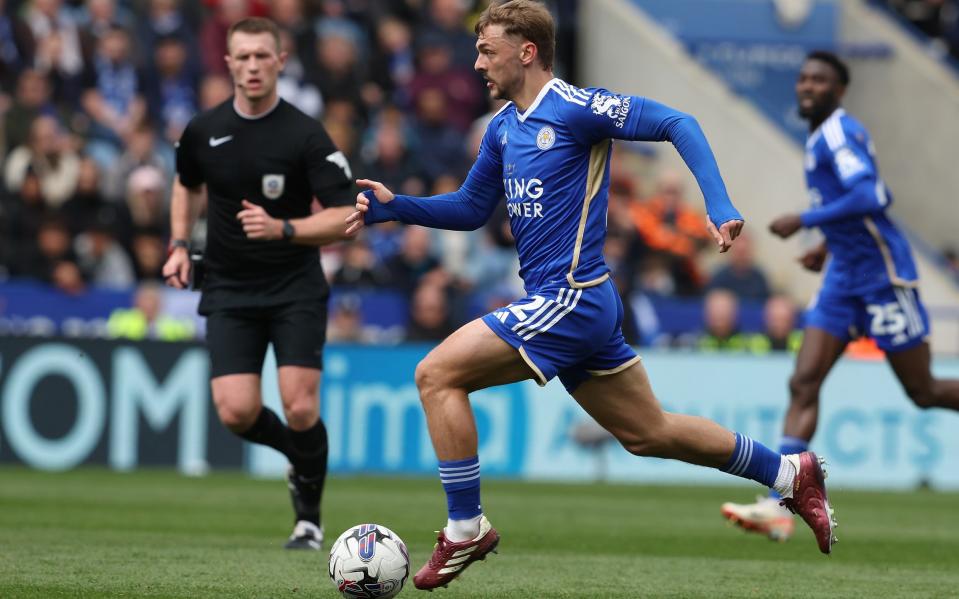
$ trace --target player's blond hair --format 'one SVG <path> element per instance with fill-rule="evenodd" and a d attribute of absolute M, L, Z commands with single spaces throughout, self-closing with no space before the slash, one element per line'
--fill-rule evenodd
<path fill-rule="evenodd" d="M 534 44 L 537 48 L 537 56 L 544 70 L 552 70 L 555 51 L 555 27 L 553 18 L 548 9 L 541 3 L 533 0 L 510 0 L 505 2 L 492 2 L 480 16 L 475 26 L 475 32 L 479 36 L 488 25 L 502 25 L 506 35 L 518 36 Z"/>

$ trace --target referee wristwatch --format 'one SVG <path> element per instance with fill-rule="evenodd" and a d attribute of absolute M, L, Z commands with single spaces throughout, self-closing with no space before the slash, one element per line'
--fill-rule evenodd
<path fill-rule="evenodd" d="M 181 248 L 185 249 L 189 251 L 189 244 L 188 240 L 184 239 L 171 239 L 169 246 L 169 251 L 171 252 L 177 248 Z"/>
<path fill-rule="evenodd" d="M 295 229 L 289 220 L 283 220 L 282 232 L 282 236 L 283 240 L 287 241 L 291 241 L 295 235 Z"/>

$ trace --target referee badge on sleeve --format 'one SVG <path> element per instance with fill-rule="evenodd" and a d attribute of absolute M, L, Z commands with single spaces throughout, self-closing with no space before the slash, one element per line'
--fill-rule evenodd
<path fill-rule="evenodd" d="M 262 193 L 267 199 L 274 200 L 278 199 L 283 194 L 285 178 L 283 174 L 265 174 L 262 179 Z"/>

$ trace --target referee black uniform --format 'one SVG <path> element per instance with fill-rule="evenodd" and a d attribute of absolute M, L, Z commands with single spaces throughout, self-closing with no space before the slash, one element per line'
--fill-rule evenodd
<path fill-rule="evenodd" d="M 208 219 L 200 313 L 208 317 L 207 334 L 213 377 L 237 373 L 260 373 L 268 342 L 273 342 L 278 366 L 291 365 L 321 368 L 329 289 L 315 247 L 294 244 L 286 240 L 248 240 L 237 217 L 243 198 L 261 206 L 274 218 L 291 219 L 309 217 L 314 195 L 324 207 L 353 205 L 349 167 L 343 154 L 336 149 L 322 125 L 280 98 L 274 109 L 256 117 L 245 117 L 235 110 L 232 99 L 194 118 L 184 132 L 177 148 L 177 168 L 180 180 L 188 189 L 206 184 Z"/>

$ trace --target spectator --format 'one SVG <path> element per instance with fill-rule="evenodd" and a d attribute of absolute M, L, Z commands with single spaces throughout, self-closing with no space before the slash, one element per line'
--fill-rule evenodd
<path fill-rule="evenodd" d="M 411 225 L 403 228 L 402 246 L 399 253 L 391 258 L 386 263 L 386 269 L 392 277 L 392 286 L 409 294 L 417 287 L 421 278 L 431 271 L 441 267 L 439 260 L 432 254 L 431 239 L 431 232 L 425 227 Z"/>
<path fill-rule="evenodd" d="M 187 50 L 187 71 L 197 75 L 202 69 L 202 59 L 194 29 L 189 21 L 187 14 L 183 11 L 179 0 L 148 0 L 145 17 L 139 19 L 138 37 L 140 54 L 148 57 L 154 55 L 158 39 L 171 37 L 181 40 Z"/>
<path fill-rule="evenodd" d="M 342 256 L 342 264 L 333 277 L 333 284 L 341 288 L 352 289 L 377 288 L 389 285 L 391 276 L 382 264 L 378 263 L 368 244 L 362 239 L 357 239 L 350 243 L 344 245 Z"/>
<path fill-rule="evenodd" d="M 114 232 L 118 224 L 112 207 L 104 207 L 95 218 L 90 220 L 86 230 L 76 237 L 74 244 L 78 263 L 85 280 L 98 287 L 121 290 L 131 287 L 136 281 L 131 259 L 116 238 Z"/>
<path fill-rule="evenodd" d="M 69 230 L 61 216 L 49 215 L 40 223 L 35 239 L 25 246 L 16 273 L 17 275 L 49 283 L 72 295 L 81 292 L 85 286 L 81 272 L 76 263 L 76 257 L 71 246 L 71 238 Z"/>
<path fill-rule="evenodd" d="M 8 194 L 4 202 L 4 214 L 8 222 L 5 239 L 11 259 L 10 275 L 31 276 L 26 265 L 34 256 L 34 250 L 41 223 L 47 218 L 50 211 L 43 199 L 40 180 L 32 168 L 28 168 L 18 192 Z"/>
<path fill-rule="evenodd" d="M 55 97 L 62 102 L 74 102 L 80 92 L 80 84 L 84 69 L 84 61 L 79 31 L 74 20 L 63 6 L 61 0 L 34 0 L 24 11 L 24 19 L 30 34 L 34 67 L 46 74 L 54 82 Z"/>
<path fill-rule="evenodd" d="M 43 200 L 49 207 L 56 208 L 63 204 L 74 192 L 79 174 L 79 158 L 71 149 L 55 118 L 43 115 L 36 118 L 31 124 L 28 145 L 15 148 L 7 158 L 4 175 L 5 183 L 8 189 L 13 192 L 19 191 L 29 169 L 39 178 Z"/>
<path fill-rule="evenodd" d="M 446 292 L 442 286 L 427 282 L 418 286 L 413 293 L 410 309 L 410 321 L 408 325 L 405 340 L 409 342 L 437 342 L 443 340 L 455 330 L 450 315 L 450 307 Z"/>
<path fill-rule="evenodd" d="M 305 64 L 297 55 L 295 41 L 292 34 L 288 30 L 280 29 L 281 49 L 288 54 L 284 68 L 278 79 L 278 93 L 282 98 L 313 118 L 319 118 L 323 109 L 323 101 L 319 91 L 315 85 L 307 81 L 307 73 L 311 72 Z"/>
<path fill-rule="evenodd" d="M 697 292 L 702 287 L 702 278 L 696 262 L 697 253 L 711 244 L 711 238 L 705 225 L 705 216 L 685 203 L 682 179 L 676 171 L 664 171 L 660 176 L 657 187 L 657 195 L 645 201 L 634 202 L 632 209 L 633 222 L 644 242 L 650 249 L 668 257 L 669 267 L 676 285 L 676 294 L 689 295 Z"/>
<path fill-rule="evenodd" d="M 251 8 L 249 0 L 219 0 L 216 5 L 214 13 L 204 21 L 200 31 L 199 40 L 203 72 L 209 74 L 228 76 L 228 71 L 224 57 L 228 54 L 226 42 L 228 29 L 230 25 L 251 14 Z"/>
<path fill-rule="evenodd" d="M 486 107 L 486 102 L 479 81 L 471 67 L 458 66 L 453 61 L 453 52 L 440 36 L 425 34 L 419 41 L 418 50 L 419 68 L 410 85 L 410 95 L 414 106 L 419 106 L 419 97 L 428 90 L 442 90 L 446 97 L 446 122 L 464 135 L 470 128 L 476 118 L 482 114 Z"/>
<path fill-rule="evenodd" d="M 713 275 L 707 289 L 725 288 L 733 292 L 738 298 L 751 300 L 764 301 L 769 297 L 769 289 L 766 277 L 764 273 L 755 262 L 752 237 L 747 233 L 742 233 L 728 253 L 728 258 L 724 263 Z"/>
<path fill-rule="evenodd" d="M 68 115 L 60 111 L 51 99 L 50 84 L 45 75 L 36 69 L 25 69 L 21 73 L 17 81 L 15 96 L 11 105 L 3 117 L 3 128 L 6 139 L 6 147 L 11 149 L 28 143 L 30 126 L 39 116 L 47 116 L 55 118 L 62 124 L 68 122 Z"/>
<path fill-rule="evenodd" d="M 364 172 L 375 173 L 378 180 L 400 193 L 411 195 L 423 195 L 427 188 L 426 181 L 422 166 L 418 159 L 410 150 L 407 144 L 407 138 L 400 122 L 381 118 L 381 123 L 374 130 L 373 144 L 364 151 L 362 167 Z"/>
<path fill-rule="evenodd" d="M 160 173 L 162 179 L 161 183 L 166 189 L 170 185 L 173 175 L 173 160 L 171 148 L 158 142 L 156 132 L 147 120 L 137 126 L 130 134 L 126 145 L 121 155 L 107 168 L 104 186 L 104 191 L 107 198 L 112 201 L 117 201 L 124 198 L 130 178 L 133 172 L 143 167 L 151 167 Z"/>
<path fill-rule="evenodd" d="M 318 40 L 316 50 L 318 67 L 314 73 L 312 81 L 320 91 L 324 102 L 343 100 L 359 107 L 364 106 L 361 90 L 365 78 L 355 38 L 351 33 L 342 29 L 328 28 Z"/>
<path fill-rule="evenodd" d="M 140 285 L 135 292 L 132 308 L 118 308 L 111 313 L 107 323 L 108 335 L 112 338 L 137 340 L 152 339 L 164 341 L 185 341 L 195 338 L 195 324 L 188 318 L 177 318 L 164 313 L 164 297 L 161 285 L 153 282 Z"/>
<path fill-rule="evenodd" d="M 189 69 L 187 61 L 187 47 L 183 40 L 173 35 L 158 38 L 153 55 L 153 65 L 152 72 L 145 85 L 145 92 L 151 119 L 159 125 L 163 138 L 171 144 L 177 142 L 190 119 L 198 111 L 197 84 L 195 76 Z"/>
<path fill-rule="evenodd" d="M 738 332 L 739 322 L 739 301 L 733 293 L 725 289 L 716 289 L 707 293 L 704 299 L 704 331 L 700 337 L 698 343 L 699 349 L 703 351 L 730 350 L 740 351 L 747 348 L 747 338 Z"/>
<path fill-rule="evenodd" d="M 332 302 L 327 331 L 327 338 L 330 342 L 349 343 L 362 343 L 366 341 L 363 330 L 361 302 L 359 298 L 350 294 L 345 294 L 336 297 Z"/>
<path fill-rule="evenodd" d="M 433 43 L 451 49 L 450 60 L 452 64 L 461 69 L 471 69 L 476 59 L 475 36 L 466 28 L 466 18 L 467 8 L 466 3 L 459 0 L 430 0 L 428 9 L 426 22 L 417 33 L 417 39 L 422 40 L 428 37 L 437 40 Z"/>
<path fill-rule="evenodd" d="M 84 110 L 92 121 L 88 136 L 87 152 L 106 169 L 120 153 L 125 139 L 146 114 L 146 105 L 142 95 L 144 76 L 138 72 L 133 62 L 128 33 L 118 26 L 114 26 L 98 41 L 97 50 L 91 66 L 84 75 L 84 91 L 81 99 Z"/>
<path fill-rule="evenodd" d="M 129 213 L 124 202 L 107 202 L 101 192 L 99 167 L 92 158 L 86 157 L 81 160 L 77 185 L 74 195 L 61 207 L 61 212 L 66 219 L 73 233 L 78 234 L 89 227 L 94 221 L 107 219 L 115 224 L 113 232 L 124 246 L 129 242 L 128 234 L 131 224 Z"/>
<path fill-rule="evenodd" d="M 162 267 L 166 257 L 166 248 L 161 230 L 157 228 L 140 228 L 134 232 L 131 244 L 134 270 L 138 282 L 162 282 Z"/>
<path fill-rule="evenodd" d="M 802 331 L 796 329 L 797 309 L 792 299 L 784 295 L 773 295 L 765 302 L 764 311 L 765 341 L 768 343 L 767 347 L 772 350 L 798 352 L 802 339 Z"/>
<path fill-rule="evenodd" d="M 370 70 L 370 81 L 378 86 L 384 95 L 386 102 L 398 105 L 410 105 L 407 90 L 416 73 L 415 56 L 412 44 L 412 34 L 408 24 L 395 17 L 387 17 L 379 22 L 376 29 L 377 43 L 371 59 Z"/>
<path fill-rule="evenodd" d="M 0 0 L 0 100 L 4 91 L 12 88 L 22 69 L 29 67 L 32 63 L 32 57 L 29 52 L 32 42 L 30 30 L 22 20 L 16 16 L 8 14 L 5 0 Z"/>
<path fill-rule="evenodd" d="M 127 203 L 134 225 L 138 227 L 164 227 L 168 224 L 166 194 L 167 187 L 162 173 L 153 166 L 142 166 L 133 171 L 129 178 L 127 188 Z"/>
<path fill-rule="evenodd" d="M 317 67 L 315 58 L 316 38 L 315 31 L 305 13 L 302 0 L 271 0 L 270 5 L 270 16 L 277 24 L 282 31 L 289 35 L 291 42 L 287 48 L 291 58 L 295 56 L 298 62 L 302 63 L 303 72 L 296 75 L 298 81 L 304 81 L 303 74 L 315 71 Z"/>

